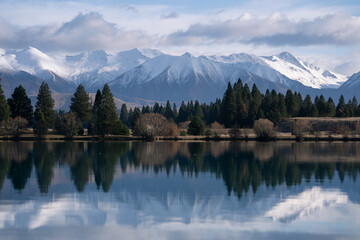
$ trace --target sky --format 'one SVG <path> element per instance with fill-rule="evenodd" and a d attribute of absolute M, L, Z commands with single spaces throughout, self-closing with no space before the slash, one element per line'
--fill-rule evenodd
<path fill-rule="evenodd" d="M 46 52 L 74 53 L 102 49 L 110 51 L 120 51 L 135 48 L 154 48 L 166 53 L 180 55 L 188 51 L 196 56 L 203 55 L 226 55 L 243 52 L 263 56 L 273 55 L 285 51 L 291 52 L 302 59 L 322 67 L 348 76 L 360 71 L 360 3 L 356 0 L 335 1 L 331 0 L 237 0 L 216 0 L 154 0 L 89 0 L 49 0 L 45 1 L 31 0 L 0 0 L 0 49 L 20 49 L 32 46 Z"/>

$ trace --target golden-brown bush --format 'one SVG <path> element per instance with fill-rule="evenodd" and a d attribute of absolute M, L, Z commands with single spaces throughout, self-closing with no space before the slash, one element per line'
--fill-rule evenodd
<path fill-rule="evenodd" d="M 225 134 L 226 134 L 226 133 L 224 125 L 221 124 L 215 121 L 215 122 L 210 125 L 210 128 L 211 134 L 215 136 L 216 137 L 220 137 L 220 135 Z"/>
<path fill-rule="evenodd" d="M 135 135 L 144 137 L 149 139 L 153 139 L 156 136 L 178 136 L 180 132 L 176 125 L 174 123 L 170 123 L 163 115 L 156 113 L 148 113 L 141 115 L 141 117 L 140 118 L 136 120 L 134 127 L 134 133 Z"/>
<path fill-rule="evenodd" d="M 260 139 L 264 140 L 268 140 L 274 137 L 274 129 L 273 131 L 274 125 L 270 120 L 266 119 L 259 119 L 254 122 L 254 126 L 253 128 L 257 137 Z"/>

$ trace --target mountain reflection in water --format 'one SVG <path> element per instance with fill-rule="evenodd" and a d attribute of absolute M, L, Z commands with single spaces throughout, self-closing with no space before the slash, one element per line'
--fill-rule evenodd
<path fill-rule="evenodd" d="M 74 142 L 70 143 L 58 142 L 2 142 L 0 148 L 0 233 L 9 238 L 20 238 L 26 235 L 38 239 L 48 231 L 59 232 L 59 238 L 66 238 L 76 234 L 85 235 L 92 240 L 100 236 L 94 233 L 94 227 L 118 228 L 112 232 L 107 232 L 105 238 L 117 237 L 114 233 L 125 232 L 136 239 L 151 238 L 177 239 L 192 238 L 217 238 L 241 236 L 248 239 L 287 238 L 290 232 L 301 238 L 322 238 L 333 239 L 359 236 L 357 225 L 360 221 L 360 197 L 358 175 L 360 168 L 360 143 L 350 142 L 344 143 L 332 142 L 302 143 L 280 142 L 106 142 Z M 87 230 L 81 228 L 69 229 L 74 226 L 81 226 Z M 283 224 L 289 227 L 284 231 Z"/>

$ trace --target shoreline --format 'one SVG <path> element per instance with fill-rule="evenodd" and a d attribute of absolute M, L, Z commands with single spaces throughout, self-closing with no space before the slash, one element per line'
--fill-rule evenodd
<path fill-rule="evenodd" d="M 33 141 L 61 141 L 65 142 L 67 141 L 80 142 L 85 141 L 83 142 L 91 141 L 89 142 L 112 141 L 129 141 L 127 142 L 136 141 L 147 141 L 151 142 L 164 141 L 260 141 L 264 142 L 279 141 L 290 141 L 299 142 L 299 140 L 293 135 L 289 133 L 285 133 L 277 132 L 273 138 L 267 139 L 259 139 L 255 134 L 241 135 L 237 137 L 231 137 L 230 135 L 212 136 L 178 136 L 174 137 L 164 136 L 157 136 L 152 139 L 148 139 L 143 137 L 135 136 L 113 135 L 109 135 L 104 137 L 98 136 L 74 136 L 72 140 L 66 140 L 66 136 L 54 134 L 49 134 L 44 137 L 40 139 L 32 134 L 25 134 L 21 135 L 19 139 L 15 140 L 12 135 L 8 135 L 0 136 L 0 142 L 7 142 L 11 141 L 15 142 L 22 141 L 20 142 Z M 329 142 L 334 141 L 360 141 L 360 135 L 332 134 L 306 134 L 301 141 L 325 141 Z"/>

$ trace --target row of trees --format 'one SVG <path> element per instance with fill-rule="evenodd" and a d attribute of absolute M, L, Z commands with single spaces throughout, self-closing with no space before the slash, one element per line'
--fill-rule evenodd
<path fill-rule="evenodd" d="M 192 120 L 193 116 L 197 116 L 207 125 L 216 122 L 222 123 L 226 128 L 239 127 L 252 127 L 255 120 L 265 118 L 275 123 L 289 117 L 349 117 L 360 116 L 360 106 L 357 101 L 356 97 L 346 103 L 342 94 L 336 106 L 331 96 L 326 100 L 323 95 L 316 96 L 314 103 L 309 95 L 306 95 L 304 99 L 300 93 L 288 90 L 285 95 L 274 90 L 270 91 L 268 90 L 263 95 L 254 84 L 251 90 L 247 84 L 243 84 L 240 79 L 233 85 L 229 84 L 222 100 L 217 99 L 209 104 L 201 104 L 197 101 L 182 102 L 179 110 L 174 102 L 172 105 L 168 100 L 165 106 L 155 103 L 153 107 L 147 106 L 143 106 L 141 110 L 138 108 L 128 111 L 125 104 L 121 107 L 120 119 L 129 127 L 133 127 L 136 120 L 141 114 L 150 113 L 158 113 L 163 115 L 169 120 L 178 123 Z"/>
<path fill-rule="evenodd" d="M 40 86 L 34 112 L 30 99 L 26 94 L 25 90 L 21 85 L 14 89 L 12 96 L 6 101 L 3 91 L 0 84 L 0 120 L 3 124 L 6 130 L 14 131 L 15 128 L 18 130 L 30 126 L 34 126 L 34 132 L 40 137 L 46 135 L 49 128 L 55 128 L 57 132 L 64 135 L 70 139 L 75 135 L 84 133 L 83 126 L 88 127 L 89 133 L 92 134 L 104 135 L 108 134 L 125 135 L 129 135 L 129 129 L 120 120 L 117 113 L 113 96 L 107 84 L 104 87 L 102 91 L 98 90 L 95 99 L 93 106 L 90 97 L 82 85 L 78 86 L 71 100 L 70 111 L 68 112 L 61 111 L 57 112 L 54 109 L 54 102 L 48 84 L 43 82 Z"/>
<path fill-rule="evenodd" d="M 129 128 L 133 128 L 135 134 L 144 136 L 144 129 L 150 130 L 152 136 L 159 131 L 151 129 L 155 124 L 165 127 L 160 131 L 178 135 L 179 132 L 175 124 L 191 121 L 188 133 L 197 135 L 204 134 L 205 130 L 203 123 L 210 125 L 214 123 L 222 123 L 226 128 L 241 127 L 253 127 L 255 120 L 264 118 L 274 122 L 290 117 L 345 117 L 360 116 L 360 107 L 355 97 L 346 104 L 342 95 L 336 107 L 331 97 L 326 100 L 323 95 L 317 96 L 313 103 L 309 94 L 303 99 L 300 93 L 288 90 L 286 94 L 278 93 L 274 90 L 261 94 L 255 83 L 251 89 L 239 79 L 233 86 L 229 83 L 223 98 L 209 104 L 200 104 L 199 101 L 182 102 L 179 111 L 175 103 L 171 104 L 168 100 L 165 106 L 155 103 L 153 107 L 145 106 L 141 109 L 136 107 L 128 111 L 127 106 L 123 103 L 119 118 L 113 96 L 108 85 L 104 85 L 102 91 L 98 90 L 96 94 L 94 103 L 92 104 L 90 97 L 82 85 L 78 86 L 71 100 L 70 112 L 54 111 L 54 104 L 49 87 L 46 83 L 41 83 L 34 112 L 30 100 L 22 86 L 16 87 L 10 99 L 6 100 L 0 85 L 0 121 L 5 124 L 5 129 L 12 131 L 14 135 L 19 136 L 21 129 L 33 125 L 35 133 L 39 136 L 47 134 L 49 128 L 53 128 L 70 139 L 75 135 L 84 133 L 84 127 L 88 129 L 89 134 L 104 136 L 108 134 L 123 135 L 129 135 Z M 173 125 L 164 124 L 164 119 L 174 123 Z"/>

